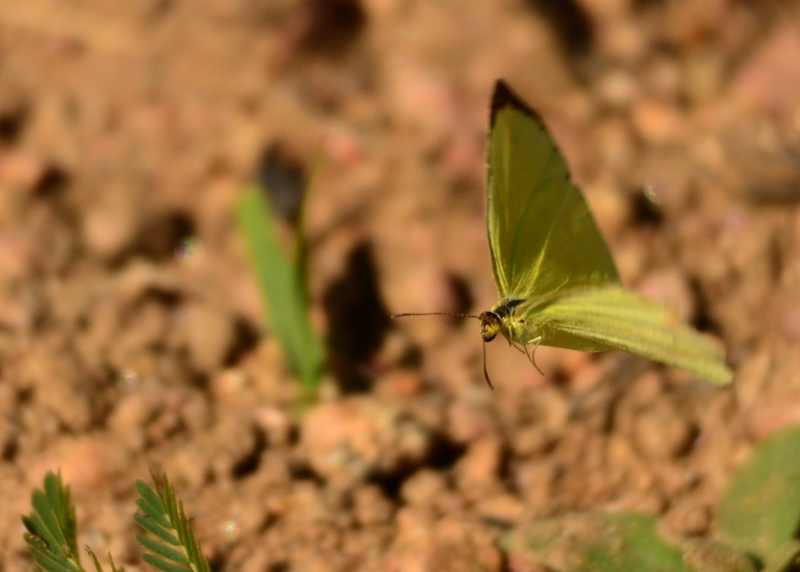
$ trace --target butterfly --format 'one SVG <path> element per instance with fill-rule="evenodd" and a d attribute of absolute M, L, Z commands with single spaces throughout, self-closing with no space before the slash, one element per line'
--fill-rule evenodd
<path fill-rule="evenodd" d="M 484 377 L 491 387 L 485 360 L 485 345 L 501 334 L 513 346 L 525 354 L 535 367 L 534 352 L 541 345 L 593 352 L 620 350 L 685 370 L 700 378 L 719 384 L 731 382 L 732 373 L 725 363 L 724 353 L 716 342 L 679 321 L 666 308 L 624 288 L 607 244 L 600 232 L 584 197 L 572 180 L 565 160 L 540 116 L 500 79 L 495 86 L 490 107 L 486 223 L 493 273 L 500 299 L 492 308 L 477 315 L 460 315 L 480 320 L 480 333 L 484 343 Z"/>

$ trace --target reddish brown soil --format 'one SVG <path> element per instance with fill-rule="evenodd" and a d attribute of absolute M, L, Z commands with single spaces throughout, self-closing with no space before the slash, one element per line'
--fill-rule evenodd
<path fill-rule="evenodd" d="M 29 570 L 18 519 L 45 470 L 61 468 L 78 506 L 81 542 L 135 570 L 140 562 L 134 538 L 134 482 L 154 463 L 167 471 L 193 515 L 200 539 L 217 568 L 226 570 L 381 571 L 537 570 L 526 554 L 503 551 L 503 535 L 537 517 L 584 509 L 635 509 L 657 514 L 678 535 L 714 535 L 716 502 L 733 469 L 765 434 L 800 419 L 800 19 L 795 2 L 577 0 L 546 11 L 547 2 L 404 2 L 397 0 L 147 0 L 140 2 L 25 0 L 0 9 L 0 570 Z M 483 385 L 477 325 L 425 318 L 385 326 L 388 311 L 485 310 L 495 299 L 483 224 L 485 110 L 494 79 L 503 76 L 539 109 L 561 143 L 611 245 L 626 283 L 672 306 L 687 319 L 724 340 L 737 377 L 733 388 L 717 390 L 677 372 L 618 354 L 593 356 L 541 347 L 537 355 L 544 377 L 503 343 L 488 347 L 495 392 Z M 295 414 L 296 388 L 269 333 L 259 336 L 261 303 L 232 214 L 235 202 L 265 148 L 276 141 L 288 146 L 308 165 L 312 180 L 308 217 L 313 318 L 338 351 L 320 400 L 302 416 Z"/>

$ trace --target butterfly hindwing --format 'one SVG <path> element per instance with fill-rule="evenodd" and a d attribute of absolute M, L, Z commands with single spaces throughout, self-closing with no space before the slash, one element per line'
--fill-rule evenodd
<path fill-rule="evenodd" d="M 700 378 L 720 384 L 728 383 L 733 375 L 725 365 L 723 350 L 710 339 L 678 321 L 667 309 L 620 287 L 590 288 L 561 297 L 537 310 L 532 318 L 537 325 L 542 344 L 578 349 L 609 350 L 620 350 L 692 372 Z"/>
<path fill-rule="evenodd" d="M 494 273 L 500 295 L 505 299 L 529 299 L 576 288 L 619 283 L 618 273 L 605 241 L 600 233 L 584 198 L 571 180 L 565 160 L 538 115 L 516 96 L 502 81 L 498 81 L 492 98 L 488 160 L 487 226 Z"/>

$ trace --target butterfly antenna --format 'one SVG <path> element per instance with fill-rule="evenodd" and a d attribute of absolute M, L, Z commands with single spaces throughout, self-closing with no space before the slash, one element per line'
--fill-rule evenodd
<path fill-rule="evenodd" d="M 391 317 L 392 319 L 408 317 L 433 316 L 444 316 L 458 318 L 462 319 L 465 318 L 477 319 L 480 320 L 480 316 L 471 314 L 460 313 L 438 312 L 426 312 L 424 313 L 406 313 L 392 314 Z"/>
<path fill-rule="evenodd" d="M 483 370 L 484 378 L 488 386 L 492 390 L 494 390 L 494 387 L 489 375 L 486 362 L 486 342 L 482 342 L 483 364 Z"/>

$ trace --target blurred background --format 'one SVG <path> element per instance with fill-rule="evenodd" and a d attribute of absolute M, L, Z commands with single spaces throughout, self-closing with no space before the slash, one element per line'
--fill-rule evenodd
<path fill-rule="evenodd" d="M 720 489 L 755 442 L 800 418 L 800 14 L 796 1 L 508 0 L 485 2 L 390 0 L 149 0 L 133 2 L 29 0 L 0 7 L 0 554 L 0 570 L 28 570 L 18 518 L 45 470 L 60 468 L 75 497 L 83 543 L 135 570 L 140 562 L 133 535 L 133 484 L 155 462 L 171 475 L 215 567 L 228 570 L 523 570 L 524 548 L 503 548 L 502 537 L 534 518 L 588 509 L 635 509 L 659 516 L 677 535 L 713 536 Z M 490 90 L 501 76 L 540 112 L 568 158 L 575 179 L 585 192 L 627 285 L 671 307 L 688 322 L 724 341 L 737 378 L 734 387 L 718 391 L 676 371 L 617 354 L 596 355 L 542 348 L 536 354 L 544 376 L 504 343 L 490 344 L 487 357 L 495 392 L 483 384 L 478 324 L 433 318 L 391 322 L 391 312 L 481 312 L 496 302 L 484 225 L 485 143 Z M 247 182 L 264 178 L 264 157 L 277 160 L 279 187 L 308 187 L 303 218 L 311 320 L 330 356 L 317 401 L 297 412 L 298 386 L 262 317 L 263 305 L 234 212 Z"/>

